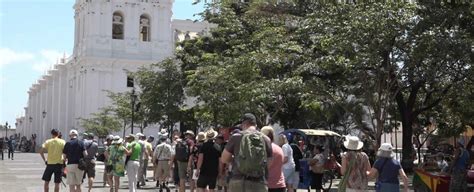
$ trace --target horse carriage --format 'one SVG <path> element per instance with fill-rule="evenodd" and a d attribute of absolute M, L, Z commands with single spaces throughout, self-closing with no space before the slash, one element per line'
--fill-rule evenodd
<path fill-rule="evenodd" d="M 323 153 L 325 158 L 323 178 L 323 190 L 327 191 L 331 188 L 332 184 L 332 180 L 340 175 L 340 168 L 337 163 L 338 159 L 340 162 L 340 154 L 341 150 L 340 146 L 342 138 L 339 134 L 332 131 L 327 130 L 305 129 L 290 129 L 282 132 L 288 139 L 288 140 L 299 145 L 300 149 L 304 152 L 304 157 L 300 161 L 300 171 L 299 169 L 300 178 L 299 189 L 307 189 L 310 191 L 311 176 L 310 161 L 313 156 L 312 152 L 316 145 L 320 145 L 324 147 Z"/>

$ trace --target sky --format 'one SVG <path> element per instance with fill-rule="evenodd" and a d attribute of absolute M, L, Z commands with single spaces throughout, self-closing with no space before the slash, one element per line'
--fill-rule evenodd
<path fill-rule="evenodd" d="M 69 55 L 72 53 L 74 32 L 74 14 L 73 5 L 76 0 L 0 0 L 0 124 L 5 125 L 6 120 L 13 128 L 16 118 L 22 116 L 28 100 L 28 91 L 32 84 L 39 80 L 41 76 L 57 62 L 64 54 Z M 173 18 L 178 19 L 199 19 L 194 14 L 201 12 L 205 6 L 201 3 L 197 5 L 192 5 L 193 0 L 174 0 L 173 11 Z"/>

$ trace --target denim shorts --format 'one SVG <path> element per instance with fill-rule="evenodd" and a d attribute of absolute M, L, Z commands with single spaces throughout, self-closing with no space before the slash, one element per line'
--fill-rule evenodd
<path fill-rule="evenodd" d="M 399 192 L 400 190 L 400 186 L 399 184 L 391 183 L 377 183 L 376 191 L 379 192 Z"/>
<path fill-rule="evenodd" d="M 296 180 L 294 175 L 296 174 L 295 169 L 283 169 L 284 179 L 285 177 L 285 183 L 290 185 L 293 186 L 298 185 L 297 180 Z"/>

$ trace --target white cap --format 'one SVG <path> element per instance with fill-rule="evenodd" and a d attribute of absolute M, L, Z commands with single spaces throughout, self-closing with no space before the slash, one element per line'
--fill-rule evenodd
<path fill-rule="evenodd" d="M 75 131 L 74 129 L 70 131 L 69 134 L 70 135 L 76 135 L 77 137 L 78 133 L 76 129 Z"/>

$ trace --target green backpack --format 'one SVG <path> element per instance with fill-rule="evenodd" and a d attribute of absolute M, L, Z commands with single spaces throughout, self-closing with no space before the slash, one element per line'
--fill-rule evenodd
<path fill-rule="evenodd" d="M 266 173 L 267 163 L 267 158 L 266 145 L 263 136 L 260 132 L 252 132 L 244 131 L 241 132 L 242 136 L 239 152 L 236 160 L 238 167 L 239 172 L 243 175 L 247 177 L 258 178 L 264 177 Z"/>

